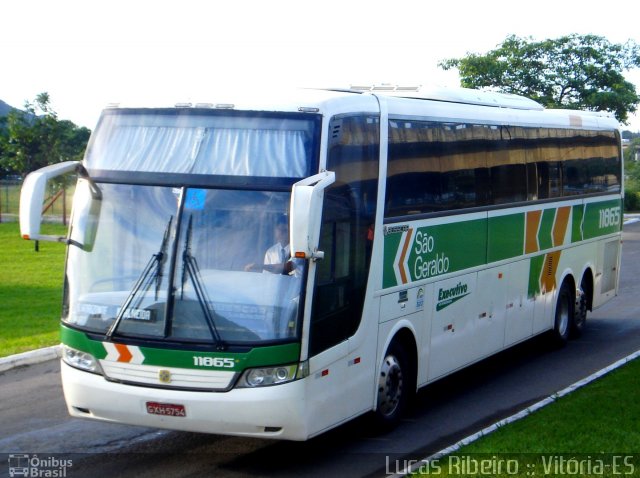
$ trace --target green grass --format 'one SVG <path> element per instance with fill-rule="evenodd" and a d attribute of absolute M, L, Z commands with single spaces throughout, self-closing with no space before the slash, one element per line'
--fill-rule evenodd
<path fill-rule="evenodd" d="M 6 356 L 59 343 L 59 324 L 61 309 L 64 266 L 65 246 L 59 243 L 39 242 L 39 252 L 35 252 L 35 242 L 20 239 L 18 223 L 1 223 L 0 228 L 0 240 L 2 244 L 0 251 L 0 266 L 2 271 L 0 280 L 0 356 Z M 42 233 L 49 234 L 66 235 L 66 227 L 61 225 L 44 225 Z"/>
<path fill-rule="evenodd" d="M 517 474 L 491 472 L 490 476 L 543 476 L 545 462 L 552 465 L 552 476 L 568 476 L 578 468 L 581 476 L 640 476 L 640 400 L 637 392 L 640 388 L 640 360 L 636 360 L 517 422 L 509 424 L 452 454 L 453 458 L 445 457 L 437 461 L 442 466 L 437 476 L 460 476 L 461 467 L 448 470 L 444 467 L 450 463 L 461 463 L 457 459 L 468 457 L 476 462 L 483 459 L 494 463 L 500 460 L 514 459 L 519 465 Z M 620 467 L 613 467 L 614 456 L 623 456 L 616 461 Z M 482 473 L 471 473 L 464 476 L 488 476 Z M 561 464 L 564 458 L 565 468 L 555 468 Z M 435 475 L 433 469 L 423 475 Z M 598 468 L 601 459 L 604 466 Z"/>
<path fill-rule="evenodd" d="M 0 182 L 0 213 L 4 213 L 17 214 L 19 209 L 20 184 L 6 183 Z"/>

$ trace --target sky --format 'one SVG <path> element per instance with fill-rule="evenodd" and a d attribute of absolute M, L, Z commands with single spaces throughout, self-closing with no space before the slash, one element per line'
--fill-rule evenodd
<path fill-rule="evenodd" d="M 109 103 L 144 103 L 211 102 L 220 92 L 289 87 L 330 87 L 380 83 L 445 86 L 459 86 L 457 71 L 444 72 L 436 64 L 445 58 L 460 58 L 469 53 L 486 53 L 512 34 L 541 40 L 571 33 L 600 35 L 617 44 L 632 39 L 640 44 L 640 1 L 597 3 L 580 0 L 491 1 L 333 0 L 23 0 L 2 2 L 0 9 L 0 99 L 19 108 L 46 90 L 59 117 L 93 129 L 101 110 Z M 640 70 L 625 73 L 640 92 Z M 640 116 L 636 115 L 625 128 L 640 132 Z"/>

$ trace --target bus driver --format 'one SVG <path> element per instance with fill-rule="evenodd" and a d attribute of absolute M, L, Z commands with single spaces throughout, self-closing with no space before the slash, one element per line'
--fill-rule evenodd
<path fill-rule="evenodd" d="M 262 271 L 277 274 L 290 274 L 295 270 L 295 266 L 291 259 L 289 240 L 289 231 L 287 217 L 279 217 L 274 229 L 274 237 L 275 243 L 265 251 Z M 245 271 L 252 271 L 259 270 L 255 263 L 251 263 L 245 267 Z"/>

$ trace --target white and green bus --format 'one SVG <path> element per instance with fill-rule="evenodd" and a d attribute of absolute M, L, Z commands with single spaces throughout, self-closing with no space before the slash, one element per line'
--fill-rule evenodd
<path fill-rule="evenodd" d="M 23 185 L 20 220 L 23 238 L 67 242 L 61 333 L 63 389 L 71 416 L 186 431 L 305 440 L 369 411 L 383 427 L 397 424 L 415 390 L 513 345 L 545 332 L 561 343 L 582 330 L 588 312 L 616 295 L 621 244 L 622 168 L 618 122 L 603 114 L 545 109 L 533 101 L 516 96 L 465 90 L 384 89 L 302 90 L 283 96 L 268 93 L 254 100 L 223 98 L 218 102 L 152 107 L 114 105 L 103 112 L 82 163 L 63 163 L 32 173 Z M 40 212 L 46 181 L 72 170 L 78 176 L 68 237 L 42 236 Z"/>

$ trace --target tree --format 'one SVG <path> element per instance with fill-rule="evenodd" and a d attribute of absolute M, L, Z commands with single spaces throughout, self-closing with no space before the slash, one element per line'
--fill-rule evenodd
<path fill-rule="evenodd" d="M 635 112 L 640 99 L 633 84 L 624 79 L 623 72 L 640 66 L 640 46 L 631 40 L 623 44 L 612 44 L 602 36 L 572 34 L 558 38 L 541 41 L 510 35 L 495 49 L 483 55 L 471 54 L 459 59 L 445 59 L 438 64 L 445 70 L 458 68 L 462 86 L 470 88 L 486 88 L 528 97 L 549 108 L 581 109 L 613 112 L 619 121 L 626 122 L 629 114 Z"/>
<path fill-rule="evenodd" d="M 10 173 L 6 166 L 2 160 L 4 154 L 3 152 L 8 140 L 8 135 L 6 126 L 7 120 L 6 116 L 0 116 L 0 179 Z"/>
<path fill-rule="evenodd" d="M 81 160 L 90 134 L 90 129 L 78 127 L 72 122 L 58 120 L 56 112 L 51 108 L 49 95 L 45 92 L 38 95 L 33 103 L 25 102 L 25 110 L 12 110 L 6 118 L 4 131 L 0 136 L 0 171 L 24 175 L 36 169 L 52 164 L 68 160 Z"/>
<path fill-rule="evenodd" d="M 640 137 L 636 137 L 631 139 L 624 152 L 625 168 L 625 172 L 628 176 L 630 174 L 629 169 L 627 166 L 627 162 L 631 162 L 635 163 L 634 166 L 637 166 L 637 158 L 640 152 Z M 640 169 L 635 172 L 635 178 L 640 185 Z M 638 169 L 637 167 L 634 169 Z"/>

